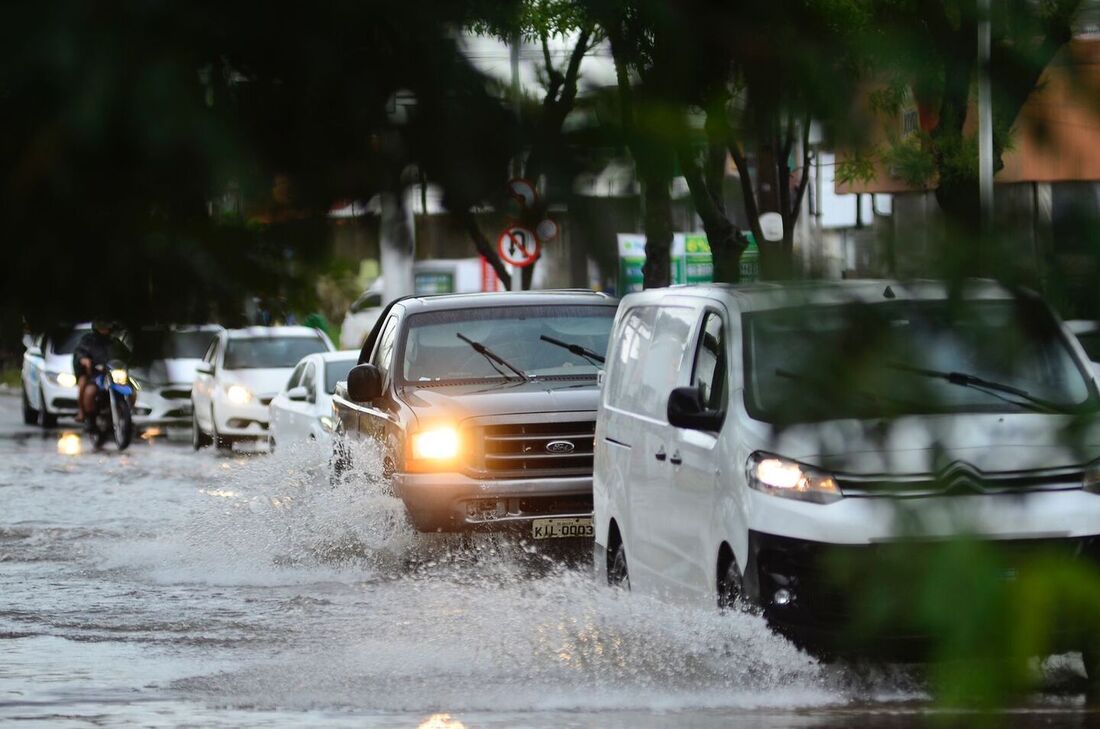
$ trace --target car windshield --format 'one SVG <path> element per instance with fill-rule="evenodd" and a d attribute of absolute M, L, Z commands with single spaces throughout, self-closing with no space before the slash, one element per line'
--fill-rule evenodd
<path fill-rule="evenodd" d="M 605 356 L 615 308 L 611 306 L 572 305 L 536 305 L 462 309 L 416 314 L 410 317 L 404 345 L 401 372 L 405 382 L 415 383 L 515 377 L 514 373 L 478 351 L 459 334 L 484 347 L 530 377 L 560 376 L 594 378 L 599 368 L 593 361 L 540 338 L 544 336 L 583 347 L 601 356 Z"/>
<path fill-rule="evenodd" d="M 191 330 L 180 331 L 160 330 L 140 330 L 135 337 L 134 348 L 135 361 L 146 363 L 160 359 L 201 359 L 217 334 L 213 331 Z"/>
<path fill-rule="evenodd" d="M 51 343 L 51 348 L 54 354 L 72 354 L 72 353 L 82 337 L 91 330 L 86 329 L 67 329 L 55 330 L 49 334 L 49 339 Z"/>
<path fill-rule="evenodd" d="M 225 353 L 224 362 L 225 369 L 234 370 L 238 369 L 289 368 L 294 367 L 302 358 L 310 354 L 326 351 L 326 347 L 320 338 L 311 336 L 298 337 L 271 337 L 237 338 L 229 339 Z"/>
<path fill-rule="evenodd" d="M 1095 407 L 1095 397 L 1084 372 L 1050 313 L 1036 301 L 1020 300 L 971 301 L 960 305 L 942 301 L 909 301 L 774 309 L 744 314 L 745 405 L 754 418 L 771 422 L 797 422 L 951 412 L 1020 412 L 1036 410 L 1036 401 L 1060 411 Z"/>
<path fill-rule="evenodd" d="M 337 382 L 346 380 L 350 370 L 356 363 L 356 359 L 329 361 L 325 363 L 325 389 L 328 394 L 334 394 L 336 389 Z"/>

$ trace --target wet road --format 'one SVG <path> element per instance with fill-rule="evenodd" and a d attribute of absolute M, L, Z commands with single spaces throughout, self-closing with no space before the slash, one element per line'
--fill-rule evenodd
<path fill-rule="evenodd" d="M 192 453 L 186 441 L 137 442 L 128 452 L 89 453 L 77 436 L 19 425 L 18 398 L 0 394 L 0 723 L 27 726 L 447 727 L 922 727 L 946 718 L 968 727 L 972 718 L 930 710 L 919 673 L 896 667 L 821 666 L 766 630 L 758 618 L 677 607 L 595 586 L 586 563 L 568 567 L 513 543 L 484 540 L 467 549 L 447 538 L 415 536 L 404 524 L 400 504 L 365 480 L 333 488 L 323 479 L 321 450 L 283 448 L 275 455 Z M 1051 659 L 1042 667 L 1046 689 L 1022 707 L 995 717 L 995 725 L 1085 727 L 1100 719 L 1081 710 L 1079 662 L 1073 656 Z"/>

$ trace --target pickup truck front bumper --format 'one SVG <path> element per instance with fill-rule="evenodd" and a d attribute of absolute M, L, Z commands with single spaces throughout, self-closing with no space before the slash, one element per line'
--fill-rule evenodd
<path fill-rule="evenodd" d="M 592 476 L 495 480 L 474 478 L 458 473 L 395 473 L 392 481 L 395 494 L 403 500 L 414 526 L 424 532 L 501 531 L 530 531 L 532 520 L 553 517 L 592 517 Z"/>

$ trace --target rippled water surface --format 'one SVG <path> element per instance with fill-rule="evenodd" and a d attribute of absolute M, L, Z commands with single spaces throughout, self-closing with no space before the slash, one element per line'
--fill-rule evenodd
<path fill-rule="evenodd" d="M 19 426 L 17 398 L 0 396 L 0 721 L 57 726 L 165 726 L 632 727 L 772 727 L 919 726 L 933 720 L 918 672 L 895 667 L 822 666 L 767 630 L 757 617 L 683 608 L 595 586 L 585 555 L 563 561 L 513 541 L 417 536 L 406 527 L 400 504 L 364 477 L 332 488 L 324 476 L 325 455 L 319 448 L 281 449 L 276 455 L 192 453 L 186 441 L 138 442 L 126 454 L 86 452 L 79 437 Z M 1053 689 L 1039 704 L 1001 717 L 1013 726 L 1089 726 L 1075 693 L 1056 688 L 1078 680 L 1072 657 L 1048 664 Z"/>

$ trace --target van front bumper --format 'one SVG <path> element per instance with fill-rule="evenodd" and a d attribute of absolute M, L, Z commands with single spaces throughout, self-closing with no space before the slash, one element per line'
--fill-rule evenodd
<path fill-rule="evenodd" d="M 1100 536 L 981 540 L 967 544 L 942 540 L 900 540 L 868 544 L 831 544 L 750 531 L 748 563 L 743 575 L 745 599 L 762 610 L 772 628 L 808 648 L 830 652 L 921 658 L 931 638 L 918 611 L 923 592 L 940 572 L 942 579 L 957 582 L 962 569 L 968 584 L 1014 583 L 1034 559 L 1044 557 L 1100 569 Z M 1074 626 L 1060 626 L 1052 632 L 1063 642 L 1076 635 Z"/>
<path fill-rule="evenodd" d="M 395 494 L 402 499 L 415 527 L 424 532 L 499 531 L 525 532 L 530 536 L 533 520 L 545 518 L 592 518 L 592 480 L 591 476 L 500 480 L 476 479 L 460 473 L 395 473 L 392 479 Z"/>

